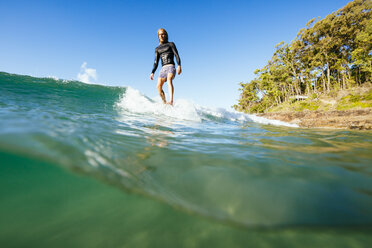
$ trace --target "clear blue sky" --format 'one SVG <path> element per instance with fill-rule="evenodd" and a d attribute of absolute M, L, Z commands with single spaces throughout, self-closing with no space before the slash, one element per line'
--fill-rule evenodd
<path fill-rule="evenodd" d="M 76 79 L 83 62 L 87 62 L 87 67 L 96 69 L 98 77 L 97 82 L 108 85 L 130 86 L 151 97 L 156 96 L 156 81 L 149 80 L 154 58 L 154 49 L 158 44 L 156 32 L 161 26 L 169 32 L 169 40 L 175 42 L 181 56 L 183 73 L 175 79 L 175 99 L 179 98 L 188 99 L 203 106 L 230 108 L 239 98 L 239 82 L 247 82 L 254 78 L 253 71 L 265 65 L 272 55 L 276 44 L 282 41 L 289 42 L 294 39 L 299 30 L 311 19 L 318 16 L 322 18 L 350 2 L 343 0 L 323 0 L 301 1 L 295 0 L 271 1 L 237 1 L 233 0 L 223 1 L 214 0 L 206 1 L 178 1 L 174 0 L 160 1 L 78 1 L 65 0 L 61 1 L 34 1 L 0 0 L 0 71 L 44 77 L 53 76 L 63 79 Z M 155 74 L 157 78 L 160 66 Z"/>

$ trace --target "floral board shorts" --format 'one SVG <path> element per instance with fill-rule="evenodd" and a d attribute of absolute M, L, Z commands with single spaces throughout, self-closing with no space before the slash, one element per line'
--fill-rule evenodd
<path fill-rule="evenodd" d="M 170 72 L 171 73 L 174 75 L 175 78 L 176 72 L 175 65 L 171 64 L 163 66 L 159 74 L 159 77 L 162 78 L 167 78 L 167 76 Z"/>

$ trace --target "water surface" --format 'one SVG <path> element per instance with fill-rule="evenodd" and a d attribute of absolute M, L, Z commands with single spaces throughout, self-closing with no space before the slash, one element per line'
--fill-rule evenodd
<path fill-rule="evenodd" d="M 299 128 L 280 122 L 220 109 L 206 108 L 178 98 L 174 107 L 165 106 L 129 87 L 113 87 L 85 84 L 78 82 L 40 78 L 0 73 L 0 182 L 1 186 L 0 229 L 0 243 L 12 247 L 86 246 L 91 247 L 114 246 L 135 247 L 245 247 L 249 244 L 258 247 L 283 247 L 298 246 L 308 239 L 315 243 L 338 247 L 361 247 L 371 241 L 369 235 L 372 222 L 371 133 L 367 131 L 348 131 Z"/>

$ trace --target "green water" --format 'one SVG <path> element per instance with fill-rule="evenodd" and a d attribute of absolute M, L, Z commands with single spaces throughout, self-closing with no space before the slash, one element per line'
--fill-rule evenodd
<path fill-rule="evenodd" d="M 71 173 L 47 163 L 35 163 L 32 159 L 1 153 L 0 158 L 2 162 L 0 169 L 0 197 L 1 201 L 0 210 L 0 241 L 1 247 L 178 247 L 366 247 L 372 241 L 370 228 L 299 228 L 265 230 L 251 230 L 213 221 L 184 213 L 161 203 L 139 196 L 126 193 L 87 177 Z"/>
<path fill-rule="evenodd" d="M 178 98 L 173 108 L 167 107 L 131 88 L 88 85 L 77 82 L 0 73 L 0 247 L 317 247 L 366 247 L 371 242 L 372 214 L 372 182 L 371 178 L 372 150 L 372 133 L 368 131 L 351 131 L 295 128 L 282 123 L 220 109 L 206 108 Z"/>

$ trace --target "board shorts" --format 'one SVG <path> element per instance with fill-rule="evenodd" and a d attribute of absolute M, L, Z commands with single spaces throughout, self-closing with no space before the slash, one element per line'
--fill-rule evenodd
<path fill-rule="evenodd" d="M 171 64 L 167 64 L 169 65 L 164 65 L 161 70 L 159 74 L 159 77 L 162 78 L 167 78 L 167 76 L 170 72 L 171 73 L 174 75 L 173 78 L 175 77 L 176 73 L 175 65 Z"/>

